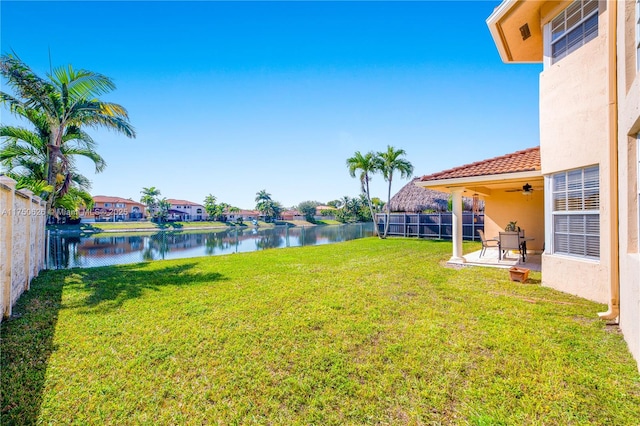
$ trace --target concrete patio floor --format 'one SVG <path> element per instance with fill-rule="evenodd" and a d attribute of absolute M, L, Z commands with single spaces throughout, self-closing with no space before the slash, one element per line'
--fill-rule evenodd
<path fill-rule="evenodd" d="M 480 250 L 470 253 L 464 255 L 465 262 L 449 261 L 448 264 L 454 265 L 477 266 L 484 267 L 509 268 L 516 266 L 529 269 L 535 271 L 541 271 L 541 255 L 539 254 L 528 253 L 526 257 L 526 262 L 519 262 L 519 257 L 517 254 L 508 252 L 507 255 L 500 260 L 498 260 L 498 248 L 487 248 L 482 257 L 480 257 Z"/>

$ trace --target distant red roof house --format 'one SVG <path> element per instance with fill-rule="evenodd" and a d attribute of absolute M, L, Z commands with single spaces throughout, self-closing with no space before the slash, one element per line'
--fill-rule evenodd
<path fill-rule="evenodd" d="M 187 200 L 175 199 L 167 199 L 168 202 L 173 206 L 181 205 L 188 206 L 198 206 L 203 207 L 203 205 L 198 203 L 192 202 Z"/>
<path fill-rule="evenodd" d="M 146 207 L 144 204 L 133 200 L 114 196 L 106 196 L 98 195 L 93 197 L 94 205 L 92 209 L 81 212 L 81 216 L 85 218 L 92 218 L 97 221 L 110 220 L 138 220 L 144 218 Z"/>
<path fill-rule="evenodd" d="M 422 176 L 419 181 L 429 181 L 486 176 L 541 170 L 540 147 L 538 146 L 509 154 L 480 161 L 446 170 L 429 175 Z"/>
<path fill-rule="evenodd" d="M 305 216 L 300 213 L 299 211 L 295 210 L 287 210 L 283 212 L 282 212 L 280 216 L 281 220 L 304 220 Z"/>
<path fill-rule="evenodd" d="M 170 220 L 189 221 L 201 221 L 207 219 L 207 216 L 204 205 L 186 200 L 176 199 L 166 199 L 170 203 L 169 218 Z"/>

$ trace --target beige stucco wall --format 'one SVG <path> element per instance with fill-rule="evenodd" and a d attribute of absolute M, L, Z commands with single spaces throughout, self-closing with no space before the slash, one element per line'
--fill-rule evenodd
<path fill-rule="evenodd" d="M 620 285 L 620 325 L 631 352 L 640 365 L 640 259 L 638 238 L 639 234 L 638 223 L 639 218 L 637 176 L 638 172 L 637 141 L 636 136 L 640 130 L 640 75 L 637 70 L 635 47 L 635 2 L 624 2 L 618 13 L 617 47 L 618 51 L 618 153 L 619 161 L 618 173 L 619 187 L 619 215 L 620 243 L 619 263 Z"/>
<path fill-rule="evenodd" d="M 485 204 L 485 234 L 488 238 L 497 237 L 499 232 L 504 231 L 505 226 L 512 221 L 517 221 L 517 226 L 525 230 L 526 237 L 534 237 L 533 241 L 527 242 L 527 247 L 528 251 L 541 251 L 544 241 L 544 196 L 543 191 L 534 191 L 529 195 L 524 195 L 520 192 L 509 192 L 494 190 L 490 196 L 484 198 Z"/>
<path fill-rule="evenodd" d="M 609 123 L 608 9 L 599 14 L 598 37 L 552 65 L 548 65 L 540 76 L 540 137 L 542 173 L 548 175 L 553 173 L 598 164 L 600 171 L 600 261 L 591 261 L 550 254 L 549 249 L 542 259 L 543 281 L 544 285 L 602 303 L 608 303 L 610 295 L 611 268 L 617 261 L 612 258 L 610 229 L 616 214 L 608 194 L 615 190 L 609 177 L 614 164 L 609 153 L 610 130 Z M 548 215 L 547 227 L 553 223 Z M 543 17 L 543 23 L 553 17 Z"/>
<path fill-rule="evenodd" d="M 0 175 L 0 308 L 1 312 L 0 319 L 10 316 L 12 308 L 22 293 L 29 288 L 31 280 L 43 269 L 45 257 L 44 251 L 46 212 L 45 203 L 28 191 L 15 191 L 15 181 Z"/>

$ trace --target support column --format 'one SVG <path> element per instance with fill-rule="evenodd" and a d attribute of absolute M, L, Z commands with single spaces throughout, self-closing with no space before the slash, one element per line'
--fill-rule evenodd
<path fill-rule="evenodd" d="M 450 262 L 465 263 L 465 260 L 463 256 L 462 243 L 463 239 L 462 198 L 462 194 L 465 188 L 456 188 L 452 190 L 452 237 L 453 253 Z"/>

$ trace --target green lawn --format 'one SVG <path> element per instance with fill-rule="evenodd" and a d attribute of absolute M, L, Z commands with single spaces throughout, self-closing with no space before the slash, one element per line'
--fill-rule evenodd
<path fill-rule="evenodd" d="M 2 357 L 1 362 L 2 424 L 284 424 L 288 425 L 375 424 L 567 425 L 637 425 L 640 418 L 640 375 L 619 331 L 596 318 L 607 307 L 539 286 L 540 274 L 533 272 L 529 284 L 510 283 L 507 270 L 443 267 L 451 251 L 451 243 L 423 240 L 369 238 L 336 244 L 111 267 L 43 272 L 14 310 L 22 316 L 2 324 Z M 479 247 L 478 243 L 465 243 L 466 251 Z"/>

